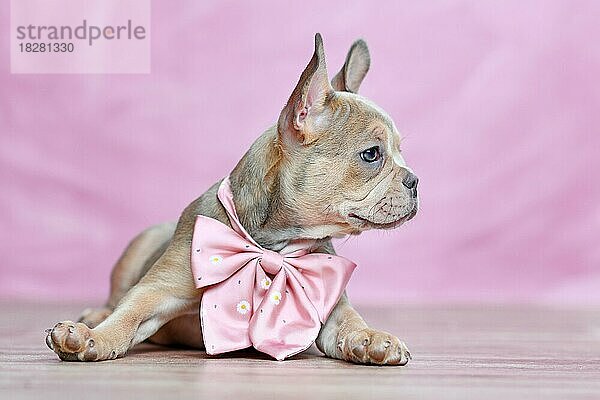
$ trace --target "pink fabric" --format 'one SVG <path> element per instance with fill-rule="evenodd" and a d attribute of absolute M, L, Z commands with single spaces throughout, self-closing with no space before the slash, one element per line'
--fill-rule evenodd
<path fill-rule="evenodd" d="M 226 210 L 233 229 L 214 219 L 203 216 L 197 216 L 192 242 L 191 263 L 196 287 L 205 289 L 202 297 L 200 314 L 204 343 L 208 354 L 217 354 L 242 349 L 251 346 L 280 360 L 303 351 L 314 342 L 323 323 L 339 299 L 356 265 L 343 257 L 311 252 L 315 241 L 297 241 L 286 246 L 279 253 L 260 247 L 244 229 L 238 219 L 228 178 L 222 181 L 217 195 Z"/>
<path fill-rule="evenodd" d="M 152 73 L 147 75 L 11 75 L 9 71 L 9 0 L 0 2 L 0 91 L 0 297 L 52 301 L 76 300 L 89 306 L 102 303 L 107 297 L 110 271 L 128 241 L 146 227 L 164 220 L 175 220 L 187 204 L 228 173 L 259 134 L 277 118 L 312 53 L 314 32 L 322 32 L 330 75 L 341 66 L 352 40 L 362 36 L 371 48 L 372 64 L 360 91 L 388 111 L 403 135 L 403 154 L 420 179 L 421 211 L 406 225 L 392 232 L 370 232 L 336 243 L 337 250 L 360 265 L 347 288 L 353 303 L 446 302 L 513 302 L 600 304 L 600 47 L 599 0 L 414 1 L 356 1 L 248 2 L 180 0 L 152 2 Z"/>

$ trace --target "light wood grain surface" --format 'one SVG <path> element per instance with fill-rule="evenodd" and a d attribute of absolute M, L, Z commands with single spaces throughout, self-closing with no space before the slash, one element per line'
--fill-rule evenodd
<path fill-rule="evenodd" d="M 240 352 L 225 356 L 210 357 L 199 351 L 170 349 L 144 344 L 131 351 L 125 359 L 95 363 L 63 363 L 44 345 L 44 330 L 58 320 L 74 318 L 85 305 L 45 305 L 0 303 L 0 399 L 134 399 L 141 398 L 246 399 L 374 399 L 600 399 L 600 309 L 559 309 L 531 307 L 446 306 L 359 307 L 372 325 L 397 334 L 406 341 L 415 359 L 406 367 L 384 367 L 358 366 L 322 357 L 315 349 L 285 362 L 274 361 L 252 352 Z"/>

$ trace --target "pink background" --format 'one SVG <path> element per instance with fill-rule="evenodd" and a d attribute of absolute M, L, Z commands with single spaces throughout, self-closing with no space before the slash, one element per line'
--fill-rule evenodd
<path fill-rule="evenodd" d="M 45 300 L 77 299 L 95 301 L 107 294 L 109 270 L 128 240 L 147 225 L 177 217 L 182 209 L 212 183 L 229 172 L 252 141 L 275 120 L 311 54 L 314 31 L 323 32 L 330 72 L 338 69 L 352 40 L 363 36 L 370 45 L 373 63 L 361 92 L 388 110 L 405 136 L 404 154 L 421 179 L 422 211 L 410 224 L 394 232 L 371 232 L 338 245 L 338 251 L 360 263 L 349 289 L 355 302 L 454 302 L 459 301 L 584 303 L 600 304 L 600 48 L 599 1 L 410 1 L 381 3 L 337 1 L 257 4 L 244 2 L 200 1 L 152 2 L 152 74 L 144 75 L 10 75 L 8 33 L 8 1 L 0 3 L 0 167 L 0 297 Z"/>

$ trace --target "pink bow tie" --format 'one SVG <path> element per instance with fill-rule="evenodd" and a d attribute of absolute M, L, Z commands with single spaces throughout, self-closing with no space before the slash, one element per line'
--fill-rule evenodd
<path fill-rule="evenodd" d="M 197 288 L 207 287 L 203 294 L 200 310 L 203 337 L 207 354 L 217 354 L 242 349 L 251 346 L 281 361 L 310 347 L 318 335 L 320 328 L 339 299 L 356 265 L 351 261 L 339 256 L 310 252 L 315 242 L 307 240 L 293 242 L 278 252 L 265 249 L 255 242 L 242 226 L 238 218 L 233 201 L 229 178 L 225 178 L 219 187 L 218 198 L 226 210 L 233 229 L 214 219 L 197 215 L 192 242 L 191 261 L 193 275 Z"/>

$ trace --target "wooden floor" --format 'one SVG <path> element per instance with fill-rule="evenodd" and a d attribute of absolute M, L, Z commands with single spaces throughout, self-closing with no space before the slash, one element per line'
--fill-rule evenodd
<path fill-rule="evenodd" d="M 316 351 L 280 363 L 250 352 L 220 357 L 207 357 L 203 352 L 171 349 L 142 344 L 123 359 L 94 363 L 61 363 L 44 343 L 44 330 L 58 320 L 74 318 L 84 305 L 56 306 L 0 303 L 0 399 L 124 399 L 183 398 L 216 400 L 254 398 L 282 400 L 331 398 L 376 400 L 381 399 L 600 399 L 600 309 L 556 309 L 525 307 L 426 307 L 362 308 L 363 313 L 372 325 L 399 334 L 407 343 L 415 359 L 406 367 L 379 367 L 357 366 L 325 358 Z"/>

